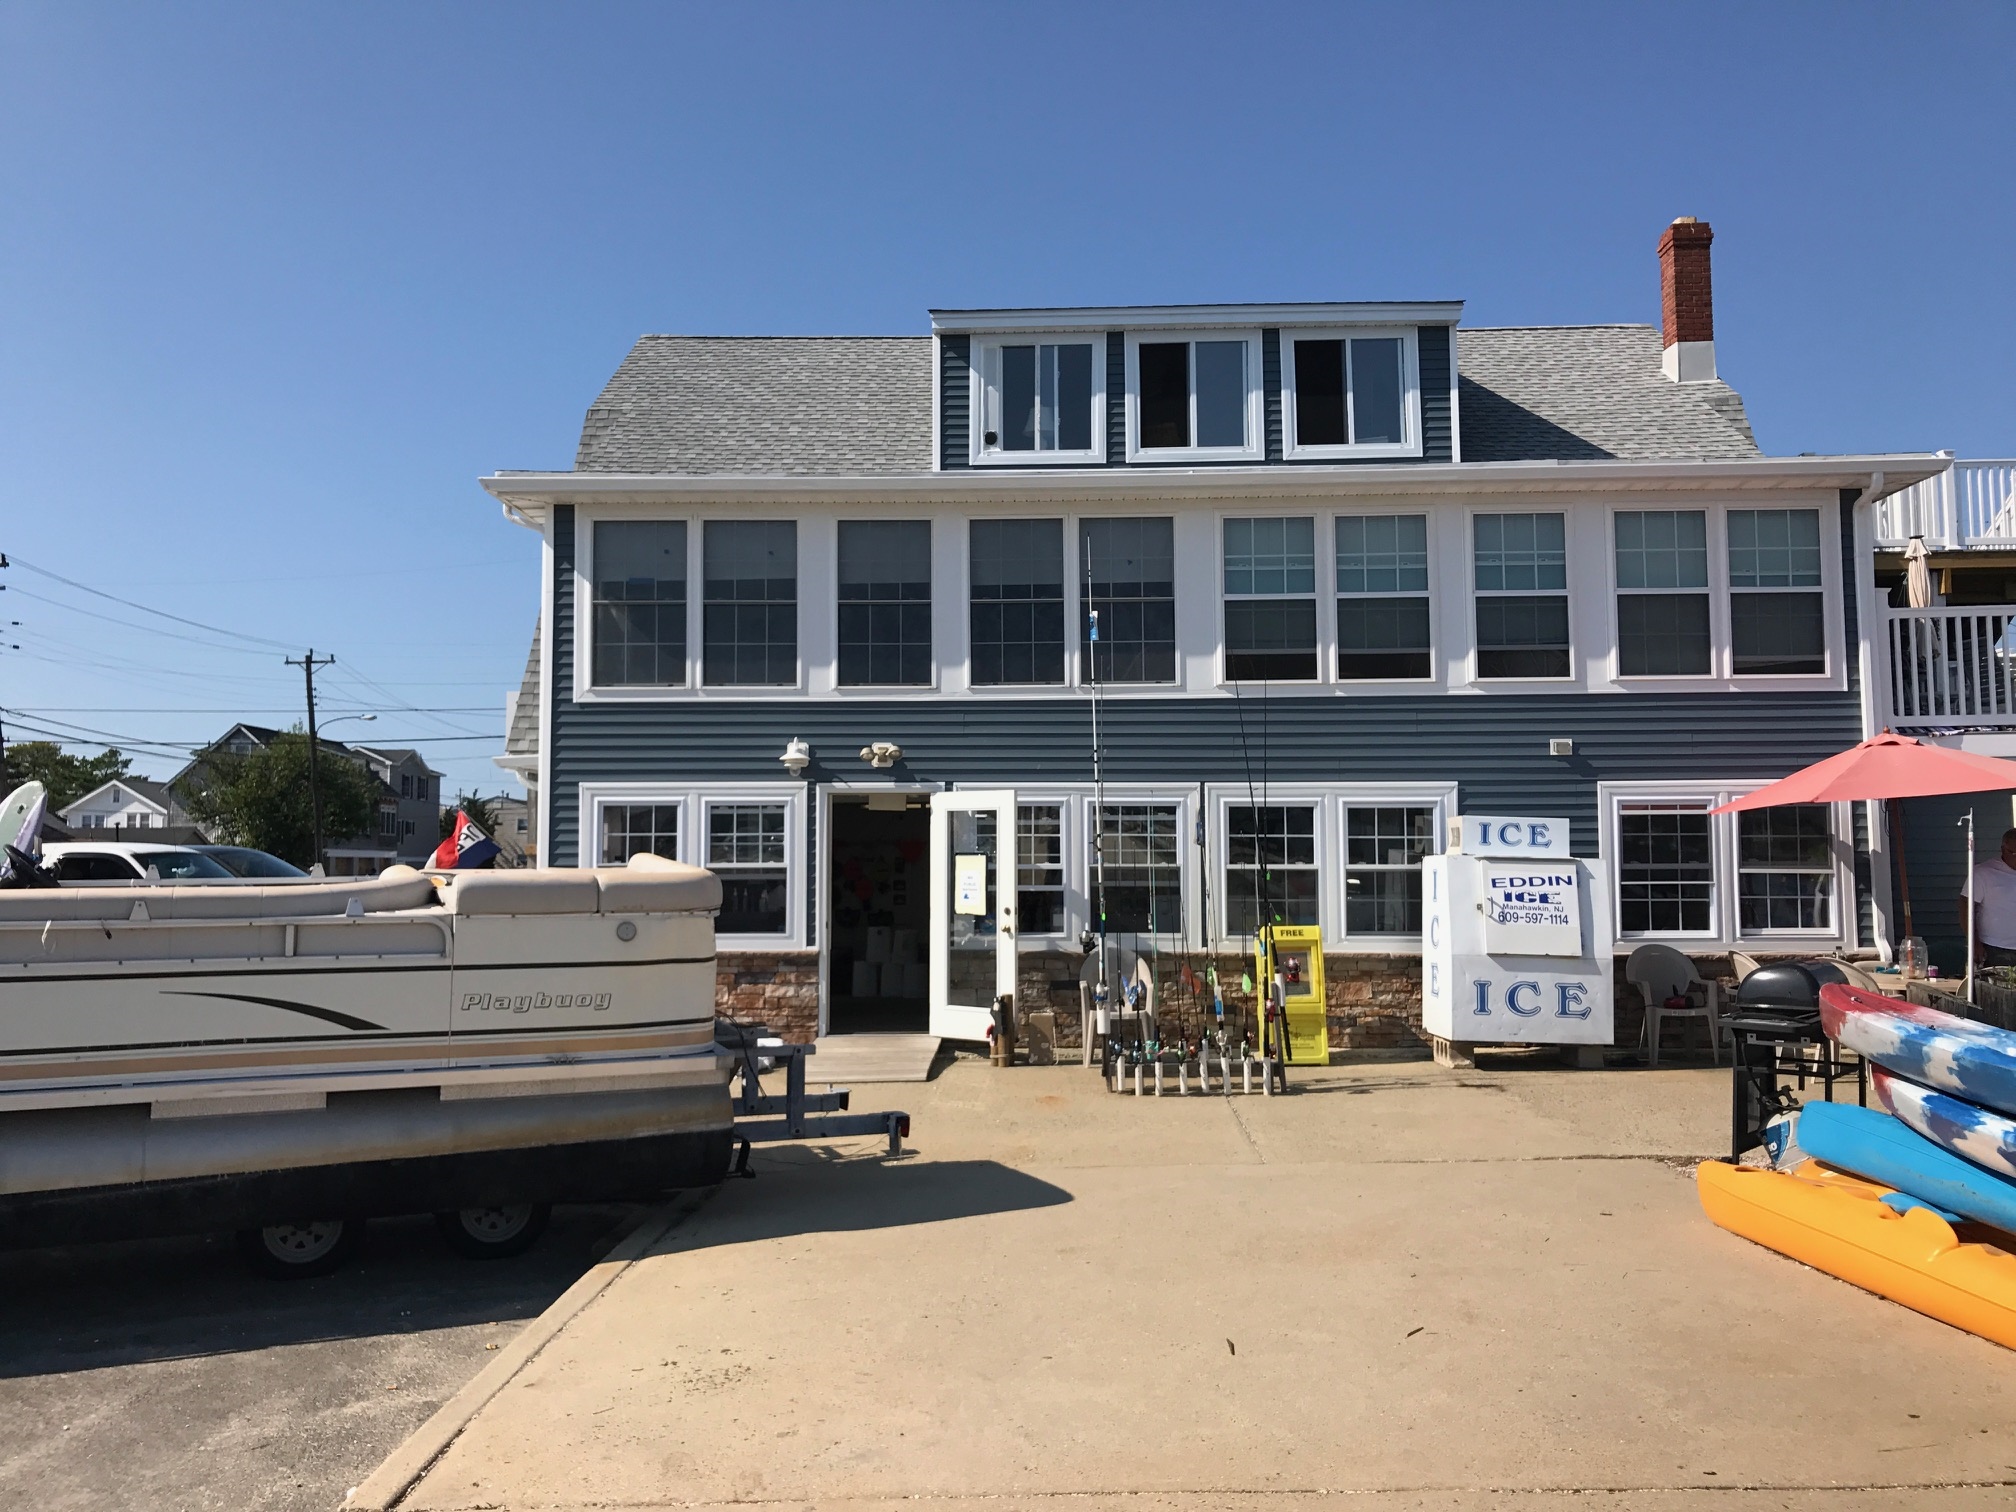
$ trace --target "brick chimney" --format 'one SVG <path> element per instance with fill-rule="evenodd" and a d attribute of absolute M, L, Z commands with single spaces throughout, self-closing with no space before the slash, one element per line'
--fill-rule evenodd
<path fill-rule="evenodd" d="M 1666 229 L 1658 244 L 1662 283 L 1663 367 L 1666 377 L 1675 382 L 1711 381 L 1717 377 L 1713 341 L 1713 310 L 1710 255 L 1713 232 L 1708 222 L 1681 216 Z"/>

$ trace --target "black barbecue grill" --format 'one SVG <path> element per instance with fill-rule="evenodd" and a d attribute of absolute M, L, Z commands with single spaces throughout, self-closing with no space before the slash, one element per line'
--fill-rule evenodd
<path fill-rule="evenodd" d="M 1761 1144 L 1761 1130 L 1770 1118 L 1797 1105 L 1793 1092 L 1805 1092 L 1809 1080 L 1821 1083 L 1827 1101 L 1833 1101 L 1836 1081 L 1854 1080 L 1859 1104 L 1867 1103 L 1867 1067 L 1859 1057 L 1845 1057 L 1820 1026 L 1819 990 L 1826 983 L 1849 984 L 1845 973 L 1832 961 L 1815 959 L 1760 967 L 1739 983 L 1733 1011 L 1720 1018 L 1733 1046 L 1732 1161 Z M 1792 1078 L 1795 1089 L 1782 1089 L 1780 1078 Z"/>

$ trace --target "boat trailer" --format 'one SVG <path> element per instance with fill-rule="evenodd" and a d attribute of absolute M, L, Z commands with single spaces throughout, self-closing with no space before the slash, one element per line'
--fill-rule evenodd
<path fill-rule="evenodd" d="M 807 1092 L 805 1058 L 817 1052 L 814 1044 L 789 1044 L 759 1028 L 717 1023 L 717 1044 L 736 1054 L 739 1085 L 733 1096 L 734 1132 L 738 1142 L 733 1175 L 754 1177 L 748 1163 L 753 1143 L 867 1135 L 885 1135 L 889 1156 L 898 1156 L 910 1131 L 910 1117 L 906 1112 L 850 1113 L 850 1090 L 838 1087 L 822 1093 Z M 786 1076 L 783 1096 L 763 1091 L 761 1073 L 781 1068 Z"/>

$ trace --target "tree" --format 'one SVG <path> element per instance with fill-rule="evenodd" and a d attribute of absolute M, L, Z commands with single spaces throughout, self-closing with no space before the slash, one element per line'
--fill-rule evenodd
<path fill-rule="evenodd" d="M 308 780 L 308 741 L 298 726 L 247 754 L 210 751 L 177 795 L 190 814 L 218 840 L 262 849 L 304 867 L 322 859 L 314 855 L 312 804 Z M 318 770 L 325 842 L 366 834 L 375 828 L 382 784 L 358 762 L 329 750 L 325 742 Z"/>
<path fill-rule="evenodd" d="M 453 805 L 444 807 L 441 813 L 439 828 L 440 838 L 446 839 L 453 833 L 457 809 L 467 813 L 470 819 L 488 836 L 496 839 L 498 822 L 493 801 L 471 794 L 457 795 Z"/>
<path fill-rule="evenodd" d="M 0 770 L 0 795 L 27 781 L 40 781 L 48 791 L 48 809 L 53 813 L 68 806 L 105 783 L 128 775 L 132 762 L 113 746 L 92 757 L 66 753 L 57 743 L 46 741 L 27 741 L 5 747 L 4 770 Z"/>

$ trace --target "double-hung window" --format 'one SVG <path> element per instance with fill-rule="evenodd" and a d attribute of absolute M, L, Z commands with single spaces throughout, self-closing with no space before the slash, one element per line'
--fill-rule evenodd
<path fill-rule="evenodd" d="M 789 686 L 798 682 L 796 525 L 789 521 L 707 521 L 703 531 L 703 676 L 710 686 Z"/>
<path fill-rule="evenodd" d="M 1314 680 L 1317 676 L 1314 521 L 1306 517 L 1238 519 L 1224 521 L 1224 585 L 1225 673 L 1227 680 Z"/>
<path fill-rule="evenodd" d="M 1426 806 L 1348 806 L 1344 812 L 1345 856 L 1344 924 L 1346 936 L 1388 935 L 1417 937 L 1422 931 L 1421 859 L 1435 850 L 1435 808 Z"/>
<path fill-rule="evenodd" d="M 1831 932 L 1835 926 L 1833 902 L 1835 875 L 1829 805 L 1808 803 L 1745 811 L 1738 814 L 1737 848 L 1740 927 L 1743 933 Z"/>
<path fill-rule="evenodd" d="M 1565 678 L 1571 675 L 1568 599 L 1566 591 L 1565 516 L 1558 513 L 1476 514 L 1474 517 L 1474 550 L 1477 677 L 1482 678 Z"/>
<path fill-rule="evenodd" d="M 841 686 L 927 686 L 932 679 L 931 528 L 929 521 L 840 521 L 838 528 L 838 681 Z"/>
<path fill-rule="evenodd" d="M 1173 683 L 1176 679 L 1173 520 L 1165 516 L 1083 520 L 1080 538 L 1080 572 L 1086 591 L 1080 644 L 1094 679 L 1101 683 Z"/>
<path fill-rule="evenodd" d="M 1225 929 L 1233 936 L 1253 936 L 1263 924 L 1315 925 L 1318 921 L 1319 896 L 1316 851 L 1317 809 L 1310 804 L 1257 806 L 1233 805 L 1226 810 Z"/>
<path fill-rule="evenodd" d="M 719 803 L 708 806 L 706 866 L 720 877 L 724 897 L 715 928 L 720 935 L 784 935 L 788 930 L 788 872 L 786 852 L 786 804 L 745 803 Z"/>
<path fill-rule="evenodd" d="M 682 521 L 597 521 L 592 531 L 592 683 L 598 687 L 679 687 L 687 682 L 687 526 Z"/>
<path fill-rule="evenodd" d="M 1709 799 L 1683 802 L 1625 802 L 1619 806 L 1617 875 L 1618 927 L 1623 936 L 1713 935 L 1717 905 Z"/>
<path fill-rule="evenodd" d="M 672 860 L 678 860 L 679 805 L 675 803 L 606 803 L 600 806 L 601 826 L 600 861 L 602 865 L 616 866 L 625 865 L 631 856 L 646 853 Z"/>
<path fill-rule="evenodd" d="M 1096 854 L 1092 877 L 1095 890 L 1103 895 L 1106 930 L 1121 933 L 1179 934 L 1184 928 L 1181 877 L 1182 842 L 1179 804 L 1145 803 L 1109 803 L 1097 809 Z M 1095 909 L 1103 899 L 1095 896 Z"/>
<path fill-rule="evenodd" d="M 1018 804 L 1017 817 L 1017 918 L 1019 931 L 1023 936 L 1060 934 L 1064 927 L 1064 850 L 1061 803 Z"/>
<path fill-rule="evenodd" d="M 975 686 L 1054 685 L 1064 682 L 1064 565 L 1062 520 L 975 520 L 970 524 L 969 543 L 971 681 Z"/>
<path fill-rule="evenodd" d="M 976 461 L 1105 460 L 1099 413 L 1104 395 L 1100 375 L 1103 341 L 1054 337 L 985 343 L 978 346 L 981 393 Z"/>
<path fill-rule="evenodd" d="M 1730 510 L 1727 514 L 1733 671 L 1734 675 L 1824 674 L 1827 667 L 1822 578 L 1819 511 L 1810 509 Z"/>
<path fill-rule="evenodd" d="M 1707 676 L 1711 670 L 1707 519 L 1704 511 L 1620 511 L 1614 516 L 1617 590 L 1618 670 L 1621 676 Z"/>
<path fill-rule="evenodd" d="M 1260 456 L 1259 342 L 1248 334 L 1180 338 L 1158 335 L 1129 338 L 1130 365 L 1133 371 L 1133 453 L 1144 461 L 1190 456 L 1209 458 L 1250 458 Z"/>
<path fill-rule="evenodd" d="M 1287 371 L 1284 375 L 1288 456 L 1301 457 L 1355 454 L 1398 455 L 1418 453 L 1412 342 L 1400 335 L 1354 337 L 1309 335 L 1284 337 Z"/>
<path fill-rule="evenodd" d="M 1426 515 L 1420 515 L 1341 516 L 1336 519 L 1337 675 L 1340 679 L 1412 679 L 1432 676 Z"/>

